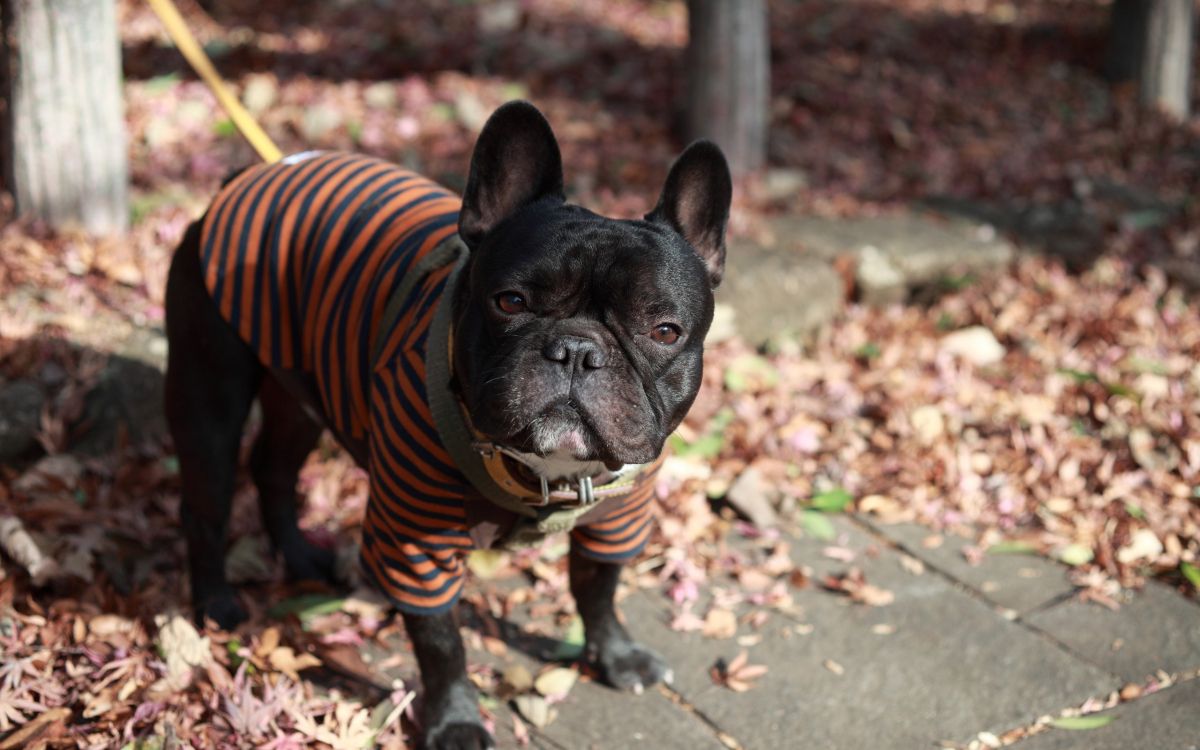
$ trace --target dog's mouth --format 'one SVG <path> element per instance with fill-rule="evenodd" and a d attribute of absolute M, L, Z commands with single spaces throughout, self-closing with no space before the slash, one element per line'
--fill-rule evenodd
<path fill-rule="evenodd" d="M 549 458 L 587 462 L 603 462 L 607 465 L 617 466 L 624 465 L 605 446 L 583 412 L 567 399 L 550 404 L 537 413 L 529 422 L 505 438 L 496 441 L 519 452 L 532 454 L 542 458 Z"/>
<path fill-rule="evenodd" d="M 581 460 L 597 460 L 598 441 L 593 430 L 588 426 L 584 417 L 578 409 L 568 401 L 553 403 L 538 414 L 525 429 L 529 451 L 543 457 L 554 455 Z"/>

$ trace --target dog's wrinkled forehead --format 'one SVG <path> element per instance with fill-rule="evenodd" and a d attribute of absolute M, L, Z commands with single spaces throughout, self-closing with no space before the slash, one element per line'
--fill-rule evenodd
<path fill-rule="evenodd" d="M 511 289 L 532 293 L 548 303 L 583 293 L 603 293 L 604 299 L 637 307 L 662 306 L 670 300 L 699 299 L 708 295 L 708 274 L 704 263 L 677 233 L 664 226 L 647 221 L 610 219 L 573 205 L 560 203 L 528 206 L 496 229 L 477 251 L 477 293 L 488 295 Z"/>

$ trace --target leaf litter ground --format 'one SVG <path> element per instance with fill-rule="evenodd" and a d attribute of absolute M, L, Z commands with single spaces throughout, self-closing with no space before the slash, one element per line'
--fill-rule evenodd
<path fill-rule="evenodd" d="M 926 305 L 878 310 L 851 305 L 814 343 L 762 353 L 733 338 L 709 347 L 704 391 L 677 437 L 659 488 L 660 528 L 625 586 L 661 592 L 674 607 L 673 627 L 714 638 L 714 681 L 748 691 L 765 669 L 745 655 L 758 627 L 791 607 L 791 591 L 811 584 L 865 606 L 888 606 L 892 594 L 866 581 L 829 518 L 847 510 L 969 533 L 965 557 L 1017 552 L 1047 554 L 1071 566 L 1084 595 L 1115 606 L 1116 589 L 1156 574 L 1194 596 L 1200 562 L 1200 317 L 1197 302 L 1159 269 L 1195 261 L 1195 129 L 1136 114 L 1127 92 L 1107 88 L 1096 75 L 1104 44 L 1104 10 L 1096 3 L 910 1 L 773 3 L 773 165 L 803 172 L 796 194 L 782 198 L 754 182 L 740 189 L 732 230 L 753 239 L 763 216 L 786 209 L 845 216 L 888 211 L 913 199 L 949 194 L 1035 218 L 1047 211 L 1084 217 L 1091 261 L 1078 273 L 1051 257 L 1024 256 L 997 278 L 957 284 Z M 228 171 L 253 159 L 204 89 L 184 68 L 143 5 L 120 2 L 136 223 L 126 241 L 102 241 L 13 222 L 0 231 L 0 378 L 33 380 L 45 396 L 29 461 L 0 469 L 4 564 L 0 588 L 0 747 L 404 747 L 413 735 L 413 659 L 386 607 L 360 589 L 317 591 L 286 586 L 261 534 L 247 480 L 239 483 L 229 563 L 252 615 L 239 632 L 198 631 L 187 622 L 176 461 L 158 438 L 116 432 L 105 451 L 77 450 L 99 417 L 90 408 L 110 351 L 132 331 L 159 326 L 168 251 Z M 473 137 L 490 108 L 513 96 L 534 96 L 560 133 L 573 198 L 616 216 L 637 216 L 647 208 L 673 150 L 671 103 L 683 92 L 679 58 L 687 27 L 681 3 L 536 0 L 487 12 L 471 3 L 293 4 L 230 1 L 183 9 L 242 97 L 286 149 L 343 148 L 384 155 L 458 187 Z M 489 719 L 520 742 L 554 717 L 555 706 L 575 683 L 581 634 L 567 594 L 562 542 L 515 556 L 477 555 L 463 612 Z M 307 533 L 351 560 L 366 493 L 364 474 L 328 441 L 311 457 L 301 479 Z M 733 508 L 821 540 L 840 571 L 820 578 L 792 561 L 778 534 L 746 523 Z M 570 668 L 513 662 L 505 619 Z"/>

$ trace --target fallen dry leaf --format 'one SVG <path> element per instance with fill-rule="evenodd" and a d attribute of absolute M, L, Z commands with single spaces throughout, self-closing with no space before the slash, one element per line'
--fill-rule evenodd
<path fill-rule="evenodd" d="M 533 684 L 534 689 L 543 696 L 549 698 L 562 698 L 569 692 L 578 678 L 578 672 L 572 669 L 557 667 L 545 671 L 538 675 Z"/>
<path fill-rule="evenodd" d="M 268 657 L 269 664 L 275 670 L 281 672 L 294 680 L 299 680 L 299 672 L 305 669 L 321 666 L 322 661 L 312 654 L 306 652 L 297 654 L 291 646 L 280 646 L 271 651 Z"/>
<path fill-rule="evenodd" d="M 159 629 L 157 643 L 167 668 L 167 674 L 164 679 L 168 687 L 179 690 L 187 686 L 191 681 L 194 668 L 206 666 L 212 659 L 209 638 L 201 635 L 187 619 L 180 615 L 167 616 L 159 615 L 154 619 Z"/>
<path fill-rule="evenodd" d="M 533 694 L 525 694 L 515 697 L 514 703 L 521 717 L 538 729 L 543 729 L 557 717 L 557 710 L 550 706 L 542 696 Z"/>
<path fill-rule="evenodd" d="M 722 660 L 710 668 L 710 676 L 716 684 L 724 686 L 736 692 L 745 692 L 754 687 L 754 682 L 768 672 L 768 667 L 764 665 L 754 665 L 748 663 L 748 651 L 742 650 L 734 659 L 726 665 Z"/>
<path fill-rule="evenodd" d="M 718 639 L 732 638 L 737 633 L 737 618 L 733 611 L 715 607 L 709 610 L 704 620 L 702 632 L 706 637 Z"/>

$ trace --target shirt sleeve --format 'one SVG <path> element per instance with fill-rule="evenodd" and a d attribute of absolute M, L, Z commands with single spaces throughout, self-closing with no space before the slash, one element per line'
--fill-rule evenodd
<path fill-rule="evenodd" d="M 424 396 L 422 359 L 416 352 L 402 351 L 388 364 L 372 373 L 371 426 L 369 439 L 370 493 L 363 529 L 361 556 L 364 573 L 402 612 L 413 614 L 438 614 L 451 608 L 461 592 L 465 554 L 471 549 L 463 500 L 466 490 L 439 441 Z"/>

